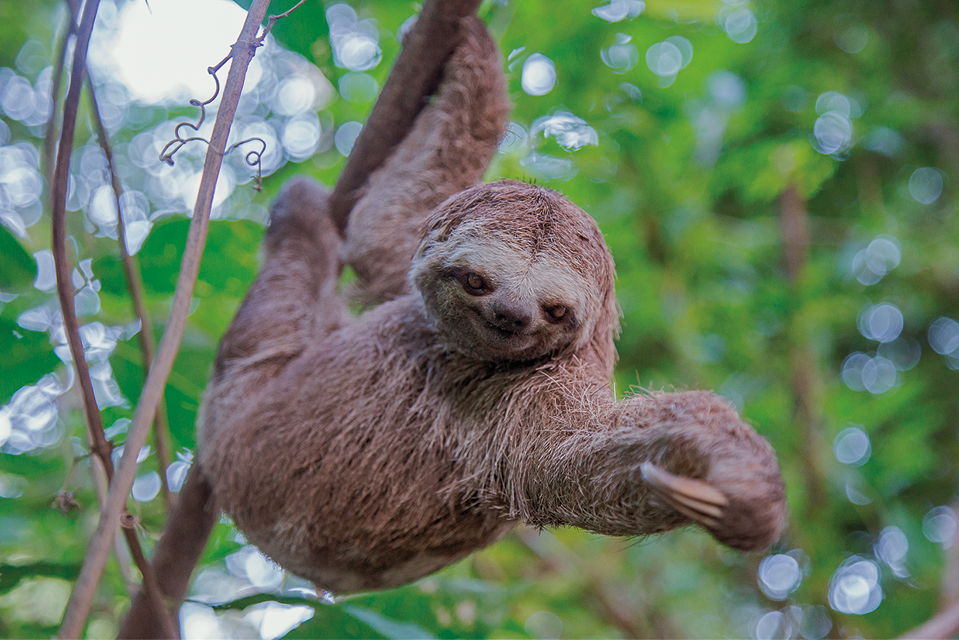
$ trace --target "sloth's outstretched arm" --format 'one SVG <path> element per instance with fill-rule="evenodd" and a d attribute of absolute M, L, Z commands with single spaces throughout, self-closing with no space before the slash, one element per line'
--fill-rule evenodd
<path fill-rule="evenodd" d="M 442 82 L 435 100 L 419 114 L 412 130 L 384 165 L 370 177 L 365 194 L 352 211 L 346 233 L 346 261 L 360 277 L 356 293 L 361 302 L 370 304 L 396 297 L 408 291 L 406 278 L 414 251 L 421 237 L 420 225 L 431 210 L 450 196 L 481 181 L 503 132 L 509 106 L 498 48 L 479 19 L 472 15 L 463 21 L 463 39 L 446 65 Z"/>
<path fill-rule="evenodd" d="M 578 403 L 546 418 L 551 427 L 528 439 L 513 453 L 510 467 L 513 477 L 509 507 L 526 521 L 538 525 L 570 525 L 609 535 L 643 535 L 666 531 L 695 521 L 720 541 L 736 549 L 751 550 L 767 547 L 778 538 L 785 523 L 785 493 L 773 449 L 720 398 L 710 392 L 685 392 L 635 396 L 617 404 L 611 398 Z"/>

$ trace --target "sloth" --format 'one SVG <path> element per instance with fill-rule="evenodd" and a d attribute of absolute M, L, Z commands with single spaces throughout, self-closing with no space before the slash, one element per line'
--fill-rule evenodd
<path fill-rule="evenodd" d="M 463 23 L 464 37 L 445 68 L 439 92 L 390 159 L 371 178 L 342 239 L 330 217 L 327 190 L 308 179 L 294 179 L 275 202 L 264 242 L 265 263 L 220 346 L 200 417 L 200 465 L 217 502 L 252 543 L 284 568 L 333 593 L 391 588 L 422 577 L 498 540 L 518 524 L 576 527 L 612 536 L 644 536 L 696 523 L 728 547 L 757 550 L 775 542 L 785 524 L 785 494 L 775 455 L 769 445 L 721 398 L 709 392 L 639 393 L 618 401 L 611 390 L 618 319 L 612 258 L 592 217 L 554 191 L 514 180 L 478 184 L 497 146 L 509 108 L 497 49 L 480 21 L 472 17 Z M 372 307 L 354 319 L 337 287 L 345 263 L 356 272 L 355 296 Z"/>

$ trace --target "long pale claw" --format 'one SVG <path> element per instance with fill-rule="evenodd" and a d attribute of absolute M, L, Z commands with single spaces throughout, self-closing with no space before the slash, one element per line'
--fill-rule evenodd
<path fill-rule="evenodd" d="M 672 474 L 649 462 L 644 462 L 640 467 L 643 480 L 648 483 L 654 492 L 661 497 L 673 508 L 687 517 L 709 528 L 714 528 L 723 514 L 723 508 L 730 503 L 723 493 L 705 482 Z"/>

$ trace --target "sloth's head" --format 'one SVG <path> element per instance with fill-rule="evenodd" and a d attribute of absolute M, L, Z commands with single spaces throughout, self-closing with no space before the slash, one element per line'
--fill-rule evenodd
<path fill-rule="evenodd" d="M 610 366 L 614 357 L 612 341 L 617 325 L 613 262 L 599 230 L 592 218 L 556 192 L 521 182 L 504 181 L 480 185 L 456 194 L 438 207 L 428 219 L 422 240 L 414 256 L 410 276 L 411 283 L 422 295 L 428 315 L 436 322 L 441 337 L 450 349 L 487 361 L 528 361 L 548 355 L 578 350 L 592 343 Z"/>

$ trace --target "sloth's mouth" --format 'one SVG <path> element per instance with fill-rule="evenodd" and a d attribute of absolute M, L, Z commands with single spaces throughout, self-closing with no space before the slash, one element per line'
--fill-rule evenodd
<path fill-rule="evenodd" d="M 501 328 L 487 321 L 486 324 L 489 329 L 493 332 L 504 338 L 509 339 L 517 338 L 520 334 L 516 332 Z"/>
<path fill-rule="evenodd" d="M 473 309 L 479 318 L 482 324 L 486 327 L 488 331 L 498 336 L 503 339 L 514 342 L 523 337 L 522 333 L 502 328 L 488 321 L 479 309 Z"/>

